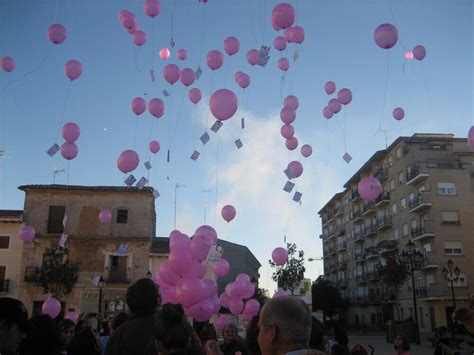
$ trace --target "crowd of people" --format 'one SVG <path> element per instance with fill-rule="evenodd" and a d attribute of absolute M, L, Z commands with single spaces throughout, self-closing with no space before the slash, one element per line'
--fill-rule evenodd
<path fill-rule="evenodd" d="M 9 297 L 0 298 L 0 355 L 182 355 L 271 355 L 276 354 L 307 355 L 367 355 L 366 349 L 357 349 L 349 350 L 347 333 L 335 321 L 324 324 L 311 315 L 310 311 L 303 301 L 289 296 L 274 298 L 267 301 L 258 315 L 249 322 L 244 339 L 239 335 L 237 326 L 232 323 L 227 324 L 222 331 L 222 340 L 218 341 L 218 332 L 212 323 L 201 324 L 197 327 L 190 324 L 180 303 L 161 305 L 161 298 L 157 287 L 151 279 L 140 279 L 128 288 L 126 300 L 130 313 L 119 313 L 102 324 L 102 333 L 98 332 L 98 321 L 95 314 L 82 314 L 76 324 L 68 319 L 51 319 L 48 315 L 42 314 L 28 318 L 28 313 L 21 301 Z M 453 320 L 462 323 L 469 332 L 474 333 L 474 311 L 467 309 L 458 309 L 453 315 Z M 404 337 L 396 337 L 394 344 L 396 355 L 409 355 L 409 345 Z"/>

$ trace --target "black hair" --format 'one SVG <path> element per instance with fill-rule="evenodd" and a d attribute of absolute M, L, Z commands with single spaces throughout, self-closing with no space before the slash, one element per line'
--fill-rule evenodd
<path fill-rule="evenodd" d="M 158 304 L 158 299 L 160 295 L 158 291 L 158 287 L 152 280 L 147 278 L 144 278 L 137 281 L 127 289 L 126 300 L 127 304 L 134 315 L 141 316 L 150 316 L 155 314 Z"/>
<path fill-rule="evenodd" d="M 349 355 L 351 354 L 350 351 L 346 345 L 335 343 L 331 348 L 331 355 Z"/>
<path fill-rule="evenodd" d="M 407 350 L 406 351 L 410 350 L 410 347 L 409 342 L 406 336 L 402 335 L 396 335 L 395 338 L 400 337 L 402 340 L 401 348 L 402 346 L 403 350 Z M 394 340 L 394 346 L 395 350 L 398 350 L 396 345 Z"/>
<path fill-rule="evenodd" d="M 258 327 L 259 315 L 257 314 L 250 321 L 246 330 L 245 346 L 248 351 L 249 354 L 254 355 L 260 355 L 261 353 L 258 343 L 258 337 L 259 331 Z"/>
<path fill-rule="evenodd" d="M 209 340 L 217 340 L 217 333 L 216 329 L 213 324 L 209 323 L 205 323 L 207 324 L 203 324 L 199 333 L 199 336 L 201 341 L 203 345 Z"/>
<path fill-rule="evenodd" d="M 90 328 L 84 328 L 75 334 L 68 346 L 67 353 L 69 355 L 100 355 L 100 349 L 98 349 L 96 339 L 93 332 Z"/>
<path fill-rule="evenodd" d="M 54 320 L 48 315 L 42 314 L 31 317 L 29 321 L 31 328 L 27 334 L 22 346 L 20 353 L 23 355 L 43 354 L 44 355 L 58 355 L 61 353 L 62 343 L 61 335 Z"/>
<path fill-rule="evenodd" d="M 112 330 L 110 331 L 116 330 L 117 328 L 128 320 L 129 316 L 126 312 L 119 312 L 114 318 L 112 324 Z"/>

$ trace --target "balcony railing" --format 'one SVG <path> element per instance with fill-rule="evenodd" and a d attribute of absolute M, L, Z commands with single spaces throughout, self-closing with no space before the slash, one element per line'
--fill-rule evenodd
<path fill-rule="evenodd" d="M 347 280 L 339 280 L 337 283 L 337 287 L 340 288 L 346 288 L 348 287 L 348 283 Z"/>
<path fill-rule="evenodd" d="M 362 215 L 361 211 L 353 211 L 352 214 L 351 218 L 353 222 L 355 222 L 362 219 Z"/>
<path fill-rule="evenodd" d="M 397 247 L 398 246 L 398 242 L 393 240 L 385 240 L 378 243 L 377 246 L 379 250 L 379 254 L 383 254 L 385 253 L 394 251 Z"/>
<path fill-rule="evenodd" d="M 371 237 L 376 235 L 377 231 L 377 226 L 375 225 L 369 225 L 371 226 L 366 226 L 366 227 L 362 229 L 362 233 L 364 237 Z"/>
<path fill-rule="evenodd" d="M 334 212 L 334 216 L 339 216 L 343 214 L 344 212 L 344 208 L 343 206 L 339 206 L 335 208 Z"/>
<path fill-rule="evenodd" d="M 378 293 L 369 293 L 369 302 L 372 303 L 381 303 L 383 298 L 382 299 L 382 294 Z"/>
<path fill-rule="evenodd" d="M 347 269 L 347 261 L 341 261 L 336 264 L 337 265 L 337 269 L 339 270 L 343 270 Z"/>
<path fill-rule="evenodd" d="M 377 198 L 375 202 L 375 204 L 377 207 L 385 204 L 390 202 L 390 192 L 387 191 L 383 191 Z"/>
<path fill-rule="evenodd" d="M 415 184 L 424 179 L 428 177 L 429 177 L 429 173 L 423 172 L 421 170 L 419 166 L 417 165 L 412 165 L 407 170 L 406 177 L 407 185 L 411 184 Z"/>
<path fill-rule="evenodd" d="M 429 192 L 425 191 L 418 194 L 417 195 L 413 200 L 409 200 L 409 211 L 410 213 L 421 212 L 432 206 L 431 199 Z"/>
<path fill-rule="evenodd" d="M 358 254 L 357 252 L 354 256 L 355 261 L 361 261 L 365 260 L 366 256 L 366 254 L 362 252 L 362 254 L 360 251 Z"/>
<path fill-rule="evenodd" d="M 392 227 L 392 220 L 390 216 L 384 216 L 377 219 L 378 229 L 380 230 L 384 230 Z"/>
<path fill-rule="evenodd" d="M 345 230 L 345 224 L 341 223 L 339 224 L 337 224 L 335 229 L 335 233 L 338 235 L 344 234 Z"/>
<path fill-rule="evenodd" d="M 347 245 L 346 241 L 339 241 L 341 242 L 337 242 L 337 251 L 342 251 L 346 249 Z"/>
<path fill-rule="evenodd" d="M 3 279 L 5 280 L 0 280 L 0 293 L 4 292 L 8 292 L 9 290 L 9 281 L 11 280 L 7 279 Z"/>
<path fill-rule="evenodd" d="M 360 195 L 358 191 L 356 190 L 352 190 L 351 193 L 350 197 L 351 201 L 352 201 L 356 200 L 360 198 Z"/>
<path fill-rule="evenodd" d="M 42 268 L 40 267 L 26 267 L 24 281 L 29 282 L 36 282 L 38 281 L 39 273 Z"/>
<path fill-rule="evenodd" d="M 383 181 L 387 179 L 388 177 L 388 173 L 387 169 L 379 169 L 374 172 L 373 176 L 379 180 L 379 181 Z"/>
<path fill-rule="evenodd" d="M 369 296 L 365 295 L 363 296 L 357 296 L 357 298 L 356 298 L 358 303 L 368 303 L 369 301 Z"/>
<path fill-rule="evenodd" d="M 105 281 L 109 283 L 130 283 L 131 281 L 131 276 L 130 278 L 131 272 L 131 267 L 130 269 L 129 267 L 127 271 L 120 271 L 110 270 L 110 272 L 108 267 L 106 267 L 106 277 Z"/>
<path fill-rule="evenodd" d="M 412 228 L 411 231 L 411 236 L 413 241 L 417 241 L 422 240 L 428 238 L 434 237 L 435 235 L 433 231 L 433 228 L 430 221 L 425 221 L 423 226 L 417 226 L 416 228 Z"/>
<path fill-rule="evenodd" d="M 365 249 L 366 257 L 367 259 L 376 258 L 378 257 L 379 248 L 375 247 L 369 247 Z"/>
<path fill-rule="evenodd" d="M 377 280 L 379 279 L 379 275 L 376 270 L 371 270 L 366 272 L 367 278 L 368 281 L 372 281 Z"/>
<path fill-rule="evenodd" d="M 375 212 L 376 211 L 375 207 L 375 203 L 373 202 L 365 202 L 363 205 L 363 210 L 362 208 L 363 214 L 363 215 L 367 215 Z"/>

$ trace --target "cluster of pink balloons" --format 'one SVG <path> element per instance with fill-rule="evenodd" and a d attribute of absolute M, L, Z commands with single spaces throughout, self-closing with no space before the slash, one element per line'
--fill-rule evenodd
<path fill-rule="evenodd" d="M 169 244 L 170 252 L 168 259 L 161 263 L 158 273 L 155 274 L 154 281 L 159 285 L 163 303 L 180 303 L 185 309 L 186 314 L 201 322 L 207 321 L 220 309 L 221 305 L 217 293 L 217 284 L 214 280 L 205 278 L 207 271 L 207 264 L 206 259 L 212 245 L 217 242 L 217 233 L 211 226 L 203 225 L 196 230 L 194 236 L 190 238 L 185 234 L 177 230 L 172 231 L 169 236 L 170 240 Z"/>
<path fill-rule="evenodd" d="M 226 205 L 222 208 L 221 213 L 221 214 L 224 220 L 229 223 L 231 221 L 235 218 L 236 214 L 236 212 L 235 208 L 231 205 Z"/>
<path fill-rule="evenodd" d="M 277 266 L 281 266 L 285 264 L 288 260 L 288 253 L 286 249 L 281 247 L 276 247 L 272 252 L 272 259 Z"/>
<path fill-rule="evenodd" d="M 234 76 L 234 78 L 237 84 L 243 89 L 247 88 L 250 84 L 251 80 L 249 75 L 241 71 L 237 71 Z"/>
<path fill-rule="evenodd" d="M 110 223 L 110 222 L 112 218 L 112 214 L 109 210 L 105 209 L 102 209 L 99 213 L 99 222 L 102 224 L 106 224 Z"/>
<path fill-rule="evenodd" d="M 61 132 L 63 137 L 65 141 L 62 145 L 60 151 L 62 156 L 67 160 L 72 160 L 77 156 L 78 152 L 78 147 L 75 142 L 79 138 L 80 134 L 80 128 L 75 122 L 70 122 L 65 124 L 62 128 Z"/>
<path fill-rule="evenodd" d="M 222 306 L 229 309 L 233 315 L 242 315 L 243 320 L 251 320 L 258 312 L 260 308 L 259 302 L 251 297 L 255 294 L 255 287 L 251 282 L 250 278 L 246 273 L 242 273 L 237 275 L 234 281 L 226 285 L 224 294 L 223 292 L 219 298 Z"/>
<path fill-rule="evenodd" d="M 138 167 L 140 160 L 138 153 L 133 150 L 124 150 L 120 155 L 117 161 L 117 166 L 120 171 L 126 174 L 133 171 Z"/>
<path fill-rule="evenodd" d="M 128 33 L 132 35 L 134 43 L 138 46 L 141 46 L 145 44 L 147 40 L 147 36 L 145 32 L 140 30 L 136 21 L 136 15 L 131 12 L 127 10 L 121 10 L 119 14 L 119 19 L 122 25 Z M 145 9 L 147 6 L 145 2 Z M 159 12 L 159 6 L 158 9 Z"/>
<path fill-rule="evenodd" d="M 49 316 L 53 319 L 54 319 L 60 314 L 61 310 L 61 305 L 59 301 L 56 298 L 50 297 L 43 302 L 42 307 L 42 314 L 45 314 Z"/>
<path fill-rule="evenodd" d="M 48 37 L 50 41 L 54 44 L 60 44 L 64 42 L 67 37 L 67 31 L 65 27 L 60 24 L 54 24 L 48 27 Z"/>
<path fill-rule="evenodd" d="M 294 134 L 295 133 L 294 128 L 291 124 L 295 121 L 296 117 L 296 111 L 299 106 L 299 102 L 297 97 L 293 95 L 288 95 L 284 100 L 284 106 L 280 112 L 280 118 L 284 124 L 281 128 L 280 132 L 285 140 L 285 144 L 288 150 L 292 150 L 296 149 L 298 145 L 298 141 Z"/>
<path fill-rule="evenodd" d="M 372 176 L 367 176 L 362 178 L 358 184 L 358 191 L 362 199 L 366 201 L 373 202 L 378 198 L 382 191 L 382 186 L 378 179 Z"/>
<path fill-rule="evenodd" d="M 35 237 L 35 230 L 33 227 L 29 226 L 23 226 L 20 228 L 19 235 L 20 239 L 25 242 L 29 243 L 32 242 Z"/>
<path fill-rule="evenodd" d="M 342 88 L 344 89 L 339 90 L 335 98 L 330 99 L 326 107 L 323 108 L 323 114 L 326 119 L 330 119 L 334 115 L 341 111 L 343 105 L 349 104 L 352 100 L 352 94 L 351 90 L 347 88 Z M 325 83 L 324 89 L 327 95 L 333 94 L 336 90 L 336 85 L 333 81 L 329 81 Z"/>
<path fill-rule="evenodd" d="M 69 60 L 65 65 L 64 70 L 66 75 L 72 82 L 81 76 L 83 70 L 83 66 L 82 65 L 79 61 L 75 60 Z"/>
<path fill-rule="evenodd" d="M 220 314 L 216 320 L 215 323 L 215 325 L 218 331 L 222 331 L 226 325 L 232 323 L 232 321 L 228 315 L 224 314 Z"/>

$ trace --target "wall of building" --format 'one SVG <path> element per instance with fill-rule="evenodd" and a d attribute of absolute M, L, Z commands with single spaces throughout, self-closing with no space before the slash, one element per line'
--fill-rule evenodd
<path fill-rule="evenodd" d="M 0 236 L 9 236 L 9 249 L 0 249 L 0 266 L 6 266 L 5 280 L 9 280 L 8 292 L 0 292 L 0 297 L 9 297 L 18 298 L 18 287 L 21 276 L 21 258 L 24 242 L 19 237 L 19 231 L 22 225 L 20 222 L 4 221 L 0 220 Z"/>

